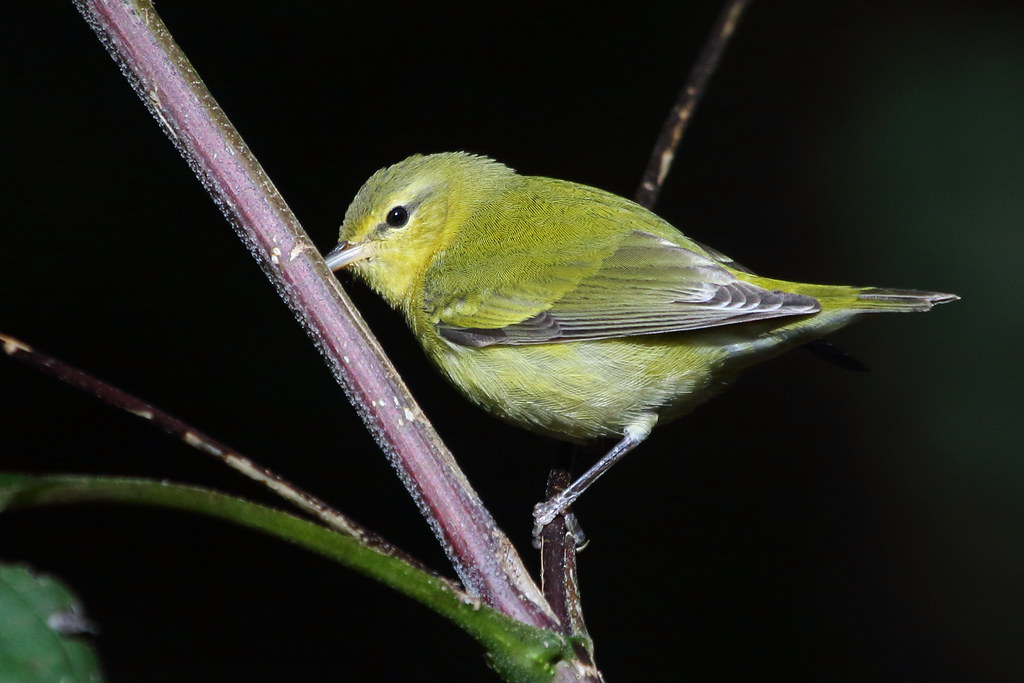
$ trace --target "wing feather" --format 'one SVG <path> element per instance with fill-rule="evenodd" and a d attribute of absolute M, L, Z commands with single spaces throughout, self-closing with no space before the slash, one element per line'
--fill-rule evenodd
<path fill-rule="evenodd" d="M 642 230 L 634 230 L 625 235 L 616 248 L 594 268 L 583 270 L 582 278 L 548 306 L 542 297 L 550 281 L 535 283 L 525 280 L 473 298 L 472 310 L 459 311 L 459 301 L 447 304 L 437 316 L 437 329 L 442 337 L 465 346 L 520 345 L 592 340 L 687 331 L 751 321 L 815 313 L 821 309 L 816 299 L 805 295 L 767 289 L 743 280 L 711 255 L 690 249 Z M 518 311 L 520 320 L 508 322 Z M 472 324 L 466 325 L 467 313 L 471 315 Z"/>

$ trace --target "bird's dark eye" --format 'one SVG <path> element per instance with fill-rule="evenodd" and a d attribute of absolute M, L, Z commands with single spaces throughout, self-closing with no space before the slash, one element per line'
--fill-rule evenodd
<path fill-rule="evenodd" d="M 386 217 L 386 223 L 389 227 L 394 228 L 403 227 L 408 222 L 409 216 L 408 210 L 403 206 L 399 205 L 392 208 L 388 213 Z"/>

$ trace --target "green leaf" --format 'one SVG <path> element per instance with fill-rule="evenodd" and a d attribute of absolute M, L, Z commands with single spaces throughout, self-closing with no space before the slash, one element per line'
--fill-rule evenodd
<path fill-rule="evenodd" d="M 324 556 L 380 582 L 420 602 L 453 622 L 484 646 L 492 666 L 506 681 L 529 682 L 550 680 L 559 661 L 574 657 L 570 644 L 560 634 L 520 623 L 466 596 L 444 579 L 355 539 L 295 515 L 199 487 L 137 479 L 75 476 L 32 476 L 0 474 L 0 511 L 17 508 L 89 502 L 122 502 L 173 508 L 211 516 L 264 532 Z"/>
<path fill-rule="evenodd" d="M 77 635 L 92 630 L 82 611 L 80 603 L 64 585 L 50 576 L 32 573 L 26 566 L 0 565 L 0 679 L 6 683 L 57 681 L 64 683 L 95 682 L 103 680 L 96 655 Z"/>

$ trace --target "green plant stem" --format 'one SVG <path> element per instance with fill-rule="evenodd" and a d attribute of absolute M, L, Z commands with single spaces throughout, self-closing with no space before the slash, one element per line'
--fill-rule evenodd
<path fill-rule="evenodd" d="M 64 476 L 37 477 L 3 474 L 0 478 L 0 510 L 55 505 L 94 502 L 115 502 L 165 507 L 211 516 L 260 531 L 326 557 L 382 583 L 428 607 L 456 624 L 484 646 L 495 669 L 509 681 L 549 681 L 556 665 L 570 653 L 569 644 L 550 631 L 522 624 L 453 589 L 450 583 L 401 559 L 367 546 L 348 536 L 292 514 L 198 487 L 135 479 Z"/>

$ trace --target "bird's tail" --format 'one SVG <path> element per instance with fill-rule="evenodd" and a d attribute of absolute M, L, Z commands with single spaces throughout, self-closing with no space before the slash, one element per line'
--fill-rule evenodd
<path fill-rule="evenodd" d="M 905 289 L 873 288 L 858 289 L 855 299 L 848 306 L 859 312 L 922 312 L 930 310 L 934 305 L 958 300 L 960 297 L 953 294 Z"/>

